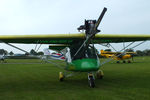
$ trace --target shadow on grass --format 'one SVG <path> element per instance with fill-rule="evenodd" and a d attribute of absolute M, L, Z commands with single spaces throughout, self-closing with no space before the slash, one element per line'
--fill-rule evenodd
<path fill-rule="evenodd" d="M 54 80 L 48 79 L 50 80 L 33 80 L 29 79 L 29 80 L 24 79 L 20 81 L 18 80 L 4 82 L 0 82 L 1 91 L 5 92 L 10 91 L 62 91 L 67 90 L 65 91 L 84 89 L 90 89 L 88 85 L 88 81 L 86 77 L 84 78 L 78 78 L 74 77 L 76 78 L 70 78 L 66 79 L 62 82 L 60 82 L 56 79 L 57 80 L 52 79 Z M 132 77 L 133 78 L 123 77 L 105 77 L 105 78 L 101 80 L 97 79 L 95 80 L 96 86 L 96 88 L 104 89 L 121 87 L 122 88 L 126 87 L 130 88 L 137 87 L 135 88 L 140 88 L 142 84 L 143 87 L 145 83 L 145 85 L 146 85 L 150 83 L 149 81 L 142 81 L 142 78 Z"/>
<path fill-rule="evenodd" d="M 25 80 L 27 79 L 20 81 L 15 80 L 13 81 L 5 82 L 1 82 L 0 85 L 1 88 L 0 91 L 6 92 L 7 91 L 60 91 L 73 89 L 77 89 L 77 90 L 81 88 L 88 88 L 88 83 L 86 82 L 88 82 L 86 78 L 84 79 L 67 79 L 62 82 L 59 82 L 59 80 L 37 80 L 39 81 L 35 80 Z"/>

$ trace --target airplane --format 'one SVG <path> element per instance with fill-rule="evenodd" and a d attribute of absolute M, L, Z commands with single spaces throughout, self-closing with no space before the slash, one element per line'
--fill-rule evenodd
<path fill-rule="evenodd" d="M 0 54 L 0 62 L 2 63 L 6 63 L 8 62 L 4 59 L 7 59 L 9 57 L 4 54 Z"/>
<path fill-rule="evenodd" d="M 76 29 L 80 31 L 82 30 L 83 31 L 82 33 L 70 34 L 52 34 L 42 35 L 44 34 L 38 35 L 0 35 L 0 41 L 7 44 L 10 43 L 14 43 L 33 44 L 55 44 L 55 47 L 61 48 L 62 49 L 63 48 L 62 52 L 64 55 L 66 60 L 66 65 L 64 69 L 67 71 L 76 72 L 86 72 L 88 75 L 88 82 L 90 87 L 93 88 L 95 87 L 95 75 L 96 75 L 98 79 L 102 79 L 104 75 L 102 70 L 100 70 L 100 69 L 102 65 L 98 56 L 98 53 L 94 45 L 94 44 L 109 43 L 116 43 L 127 42 L 131 42 L 131 44 L 130 45 L 134 43 L 136 41 L 141 41 L 141 43 L 139 43 L 139 45 L 143 43 L 144 41 L 149 40 L 150 40 L 150 35 L 133 35 L 113 34 L 97 34 L 100 33 L 100 30 L 98 30 L 98 26 L 99 26 L 107 10 L 107 9 L 105 6 L 104 8 L 98 19 L 99 20 L 85 20 L 85 24 Z M 62 72 L 60 72 L 59 75 L 59 80 L 62 81 L 68 76 Z"/>
<path fill-rule="evenodd" d="M 0 55 L 0 61 L 4 62 L 5 58 L 4 59 L 4 55 Z"/>
<path fill-rule="evenodd" d="M 51 60 L 61 60 L 65 61 L 65 58 L 63 54 L 61 53 L 57 53 L 55 52 L 51 53 L 49 48 L 46 48 L 42 51 L 44 51 L 44 54 L 41 59 L 46 61 L 46 60 L 50 59 Z"/>
<path fill-rule="evenodd" d="M 130 59 L 132 59 L 133 62 L 133 56 L 137 53 L 135 52 L 113 52 L 101 49 L 103 50 L 100 51 L 100 55 L 107 58 L 111 58 L 117 61 L 117 63 L 121 63 L 118 61 L 122 60 L 124 64 L 125 63 L 126 63 L 125 59 L 126 61 L 127 59 L 129 60 L 126 62 L 130 63 L 131 63 Z"/>

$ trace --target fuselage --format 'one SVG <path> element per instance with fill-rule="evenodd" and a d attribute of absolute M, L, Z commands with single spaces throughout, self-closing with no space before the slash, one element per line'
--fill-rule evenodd
<path fill-rule="evenodd" d="M 66 70 L 73 71 L 86 72 L 97 71 L 100 67 L 100 61 L 97 55 L 96 48 L 95 50 L 94 45 L 90 45 L 87 47 L 82 47 L 80 50 L 80 48 L 82 44 L 83 43 L 77 43 L 73 45 L 72 45 L 68 51 L 68 57 L 66 59 L 67 63 Z M 78 51 L 79 49 L 79 53 Z"/>
<path fill-rule="evenodd" d="M 124 54 L 125 53 L 117 52 L 113 52 L 101 50 L 101 56 L 103 56 L 107 58 L 111 58 L 115 60 L 123 60 L 132 58 L 132 55 L 130 54 L 136 54 L 133 52 L 128 52 Z"/>
<path fill-rule="evenodd" d="M 89 70 L 89 72 L 92 71 L 97 71 L 100 67 L 100 63 L 99 59 L 86 58 L 74 60 L 70 63 L 68 63 L 68 66 L 66 68 L 67 70 L 74 71 L 88 72 Z"/>

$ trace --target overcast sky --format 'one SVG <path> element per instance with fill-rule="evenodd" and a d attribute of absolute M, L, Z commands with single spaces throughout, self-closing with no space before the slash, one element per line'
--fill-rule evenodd
<path fill-rule="evenodd" d="M 102 32 L 99 34 L 150 34 L 150 0 L 0 0 L 0 35 L 12 35 L 16 34 L 20 35 L 25 34 L 51 34 L 78 33 L 77 29 L 80 25 L 84 23 L 84 19 L 97 19 L 99 16 L 104 7 L 107 7 L 108 9 L 105 15 L 99 28 Z M 16 53 L 21 51 L 19 51 L 8 46 L 3 44 L 0 44 L 0 49 L 3 48 L 8 50 L 9 52 L 12 51 Z M 150 49 L 150 42 L 147 42 L 135 49 Z M 16 45 L 27 50 L 34 49 L 35 45 Z M 118 50 L 121 49 L 119 45 L 114 45 Z M 45 45 L 44 44 L 40 50 L 42 50 L 48 46 Z M 99 50 L 101 48 L 105 49 L 104 47 L 98 46 Z"/>

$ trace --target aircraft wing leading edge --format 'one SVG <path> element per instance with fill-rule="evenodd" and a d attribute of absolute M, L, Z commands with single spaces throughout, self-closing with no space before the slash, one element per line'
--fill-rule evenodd
<path fill-rule="evenodd" d="M 76 34 L 57 34 L 41 35 L 0 35 L 0 42 L 10 43 L 14 43 L 31 44 L 71 44 L 77 41 L 81 41 L 85 39 L 85 34 L 83 33 L 80 33 Z M 144 34 L 138 35 L 140 34 L 136 35 L 135 34 L 133 35 L 128 35 L 112 34 L 98 34 L 93 38 L 92 43 L 96 44 L 103 43 L 115 43 L 126 42 L 141 41 L 150 40 L 150 35 L 142 35 Z"/>

